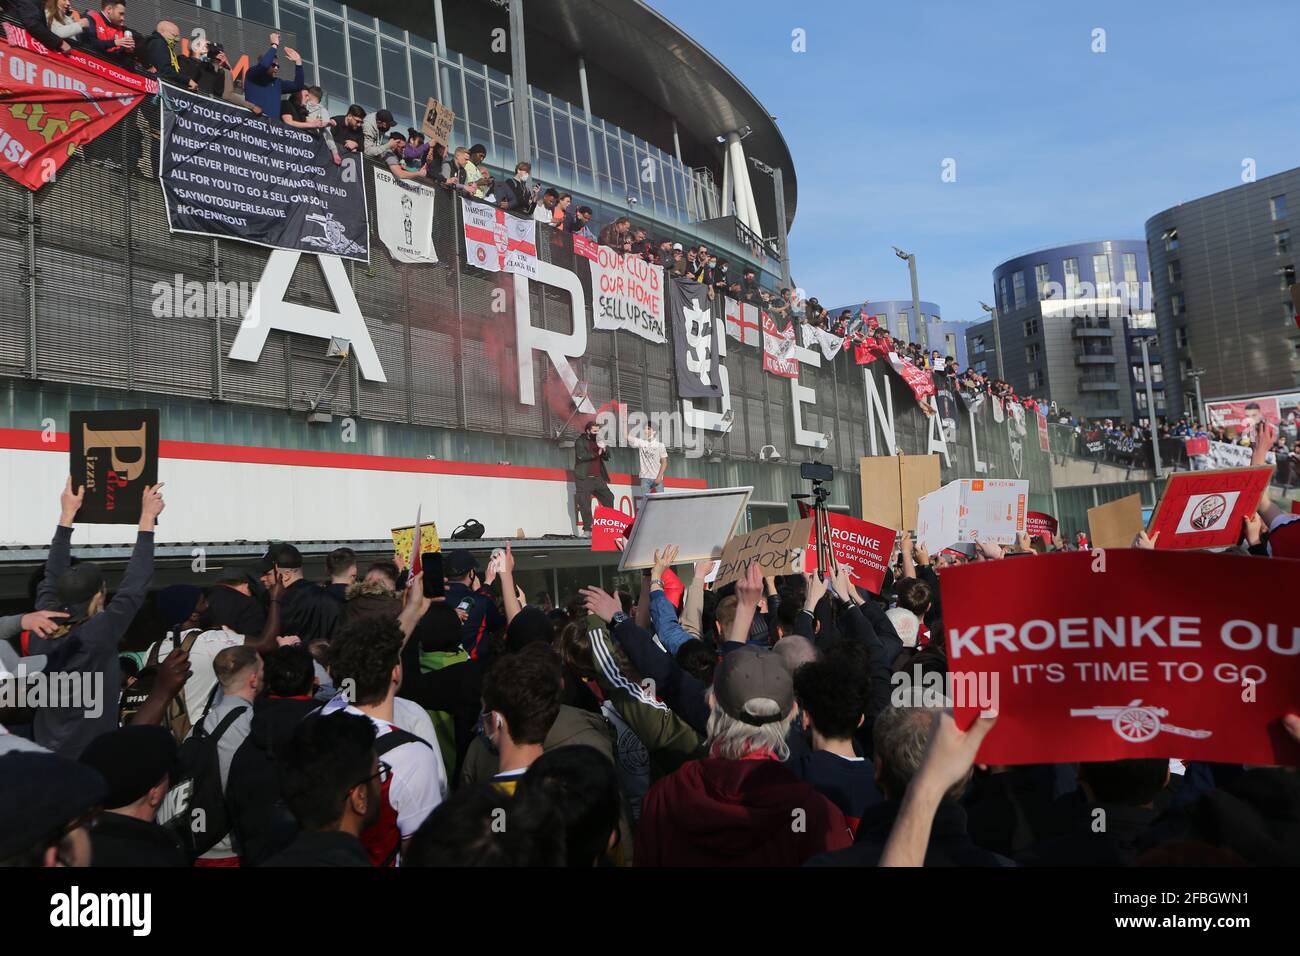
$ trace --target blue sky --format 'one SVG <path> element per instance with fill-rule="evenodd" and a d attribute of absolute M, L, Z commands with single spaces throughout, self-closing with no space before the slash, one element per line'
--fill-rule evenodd
<path fill-rule="evenodd" d="M 794 280 L 825 304 L 910 297 L 906 265 L 891 254 L 891 244 L 917 253 L 921 298 L 938 303 L 946 319 L 980 319 L 979 300 L 992 301 L 992 269 L 1008 258 L 1039 248 L 1088 239 L 1143 239 L 1145 219 L 1172 205 L 1241 184 L 1243 158 L 1255 160 L 1257 179 L 1300 165 L 1295 2 L 1134 0 L 1090 3 L 910 0 L 888 3 L 839 0 L 647 0 L 732 70 L 775 116 L 794 156 L 800 198 L 791 240 Z M 806 30 L 807 53 L 791 52 L 795 28 Z M 941 163 L 955 159 L 956 182 L 941 182 Z M 1105 29 L 1105 53 L 1092 53 L 1093 29 Z"/>

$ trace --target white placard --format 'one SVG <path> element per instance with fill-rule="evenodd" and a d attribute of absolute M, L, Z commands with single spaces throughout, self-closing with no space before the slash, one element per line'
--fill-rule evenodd
<path fill-rule="evenodd" d="M 1016 479 L 959 479 L 918 500 L 917 541 L 932 554 L 955 544 L 967 544 L 976 540 L 1005 545 L 1015 543 L 1017 532 L 1024 531 L 1028 507 L 1029 481 Z"/>
<path fill-rule="evenodd" d="M 386 170 L 374 168 L 374 177 L 376 194 L 377 226 L 379 237 L 394 259 L 401 262 L 436 264 L 438 260 L 432 238 L 435 198 L 435 190 L 417 183 L 398 179 Z"/>
<path fill-rule="evenodd" d="M 649 495 L 640 507 L 619 565 L 620 570 L 653 568 L 655 550 L 675 544 L 679 550 L 677 561 L 682 564 L 708 559 L 719 560 L 725 545 L 741 526 L 752 491 L 752 486 Z"/>

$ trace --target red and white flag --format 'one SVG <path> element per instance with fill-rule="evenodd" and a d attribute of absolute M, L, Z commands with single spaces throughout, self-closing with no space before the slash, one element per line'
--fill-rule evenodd
<path fill-rule="evenodd" d="M 536 221 L 515 216 L 492 206 L 462 198 L 466 253 L 469 264 L 488 271 L 511 273 L 537 279 Z"/>
<path fill-rule="evenodd" d="M 764 370 L 778 376 L 788 378 L 797 378 L 799 374 L 799 361 L 795 354 L 796 345 L 793 324 L 789 322 L 784 331 L 780 331 L 767 313 L 762 313 L 763 343 L 763 366 Z"/>
<path fill-rule="evenodd" d="M 912 390 L 919 404 L 926 410 L 932 409 L 927 399 L 935 395 L 936 391 L 932 375 L 903 358 L 896 352 L 890 351 L 888 355 L 889 363 L 894 370 Z"/>
<path fill-rule="evenodd" d="M 727 335 L 745 345 L 757 347 L 761 345 L 761 330 L 758 307 L 752 304 L 739 302 L 730 298 L 725 298 L 725 325 Z"/>

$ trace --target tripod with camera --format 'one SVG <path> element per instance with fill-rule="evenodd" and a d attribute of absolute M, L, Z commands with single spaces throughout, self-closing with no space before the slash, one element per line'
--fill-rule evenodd
<path fill-rule="evenodd" d="M 801 463 L 800 472 L 801 478 L 812 483 L 812 493 L 795 493 L 790 496 L 800 504 L 800 510 L 814 518 L 814 544 L 818 578 L 829 582 L 838 570 L 833 551 L 827 502 L 831 492 L 824 486 L 833 480 L 833 468 L 829 465 L 812 462 Z M 811 504 L 805 504 L 809 499 L 813 500 Z"/>

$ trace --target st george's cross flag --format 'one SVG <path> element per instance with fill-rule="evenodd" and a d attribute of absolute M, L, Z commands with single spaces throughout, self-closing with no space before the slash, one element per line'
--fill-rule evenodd
<path fill-rule="evenodd" d="M 535 220 L 521 218 L 489 205 L 462 198 L 466 254 L 469 264 L 488 271 L 497 272 L 502 271 L 537 279 L 538 273 Z"/>

